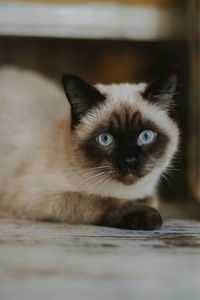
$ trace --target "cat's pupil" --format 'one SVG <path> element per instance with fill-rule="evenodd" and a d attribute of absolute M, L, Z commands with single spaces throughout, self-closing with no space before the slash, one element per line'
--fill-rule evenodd
<path fill-rule="evenodd" d="M 104 137 L 104 141 L 107 142 L 108 138 L 108 136 L 106 134 Z"/>

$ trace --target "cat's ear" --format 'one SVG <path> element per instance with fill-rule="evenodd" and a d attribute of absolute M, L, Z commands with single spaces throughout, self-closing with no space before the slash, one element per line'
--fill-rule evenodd
<path fill-rule="evenodd" d="M 105 99 L 104 95 L 103 95 L 93 86 L 84 81 L 80 78 L 74 75 L 65 73 L 64 75 L 63 73 L 63 84 L 66 95 L 69 102 L 71 106 L 72 118 L 73 125 L 76 125 L 80 120 L 83 115 L 85 115 L 90 108 L 97 105 Z"/>
<path fill-rule="evenodd" d="M 155 103 L 162 109 L 169 109 L 173 106 L 174 102 L 174 98 L 177 94 L 178 83 L 179 79 L 179 70 L 178 69 L 172 71 L 159 79 L 154 81 L 148 85 L 146 89 L 143 93 L 143 97 L 153 103 Z"/>

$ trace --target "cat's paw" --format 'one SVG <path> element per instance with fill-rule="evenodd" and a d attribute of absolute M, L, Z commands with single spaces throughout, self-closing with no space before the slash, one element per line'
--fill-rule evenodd
<path fill-rule="evenodd" d="M 120 228 L 136 230 L 155 230 L 160 228 L 162 224 L 162 220 L 163 221 L 161 216 L 157 210 L 151 207 L 145 206 L 141 206 L 131 212 L 124 215 L 119 225 Z"/>

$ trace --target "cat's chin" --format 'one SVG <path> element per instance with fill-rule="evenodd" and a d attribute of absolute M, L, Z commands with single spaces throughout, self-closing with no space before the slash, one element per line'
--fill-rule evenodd
<path fill-rule="evenodd" d="M 123 184 L 128 186 L 133 185 L 139 180 L 139 179 L 140 178 L 135 175 L 131 173 L 130 174 L 118 176 L 116 178 L 117 181 Z"/>

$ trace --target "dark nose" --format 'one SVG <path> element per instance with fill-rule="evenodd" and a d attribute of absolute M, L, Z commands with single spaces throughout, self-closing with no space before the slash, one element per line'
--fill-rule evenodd
<path fill-rule="evenodd" d="M 119 170 L 120 171 L 123 173 L 135 173 L 137 170 L 140 160 L 140 156 L 136 147 L 130 146 L 125 145 L 121 150 L 117 153 L 116 160 Z"/>
<path fill-rule="evenodd" d="M 138 160 L 136 160 L 138 159 L 134 156 L 130 157 L 125 157 L 124 160 L 127 164 L 131 165 L 131 166 L 136 164 Z"/>
<path fill-rule="evenodd" d="M 134 173 L 136 167 L 138 162 L 138 158 L 134 156 L 125 156 L 121 158 L 120 167 L 121 165 L 121 170 L 123 170 L 123 172 L 130 173 Z"/>

